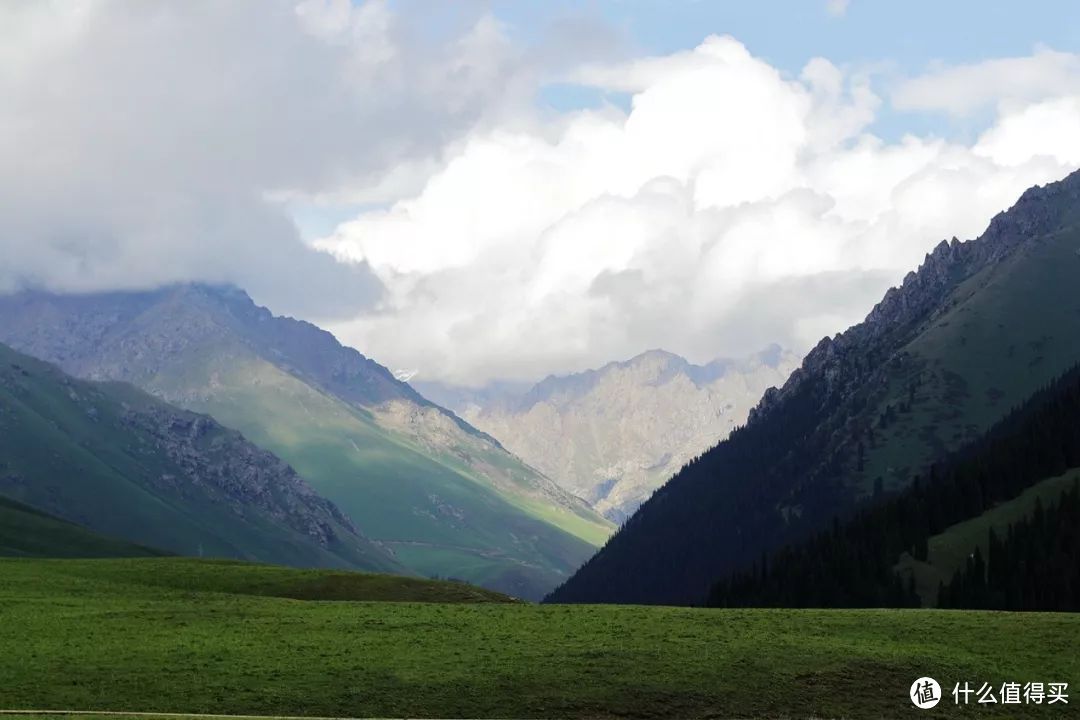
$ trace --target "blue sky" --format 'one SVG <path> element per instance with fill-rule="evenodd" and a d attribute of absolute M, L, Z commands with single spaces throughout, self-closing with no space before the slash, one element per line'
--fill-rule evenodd
<path fill-rule="evenodd" d="M 661 55 L 696 47 L 708 34 L 733 35 L 757 56 L 794 77 L 809 59 L 819 55 L 842 67 L 874 69 L 879 85 L 894 77 L 915 75 L 939 65 L 972 63 L 991 58 L 1029 55 L 1039 45 L 1067 52 L 1080 48 L 1080 3 L 1063 0 L 1033 0 L 1029 2 L 1002 2 L 998 0 L 906 0 L 897 3 L 880 0 L 850 0 L 842 16 L 829 12 L 827 0 L 758 0 L 750 3 L 731 0 L 612 0 L 582 3 L 565 0 L 538 2 L 496 0 L 491 6 L 513 34 L 526 41 L 564 17 L 597 19 L 618 30 L 629 54 Z M 929 133 L 950 137 L 975 134 L 989 118 L 978 118 L 962 123 L 918 113 L 900 113 L 885 107 L 872 129 L 885 139 L 894 139 L 906 132 Z M 596 90 L 557 86 L 547 90 L 541 98 L 559 110 L 595 104 L 601 99 Z M 606 98 L 618 103 L 622 98 Z"/>
<path fill-rule="evenodd" d="M 866 63 L 888 60 L 909 71 L 917 71 L 936 60 L 952 63 L 974 61 L 990 57 L 1027 54 L 1037 42 L 1065 50 L 1080 46 L 1080 4 L 1066 0 L 1033 0 L 1029 2 L 912 0 L 889 2 L 878 0 L 852 0 L 841 17 L 828 13 L 826 0 L 758 0 L 754 2 L 687 0 L 646 1 L 616 0 L 586 3 L 558 0 L 541 3 L 499 0 L 493 3 L 494 12 L 517 31 L 526 34 L 560 16 L 601 16 L 625 31 L 636 46 L 647 53 L 662 54 L 695 46 L 708 34 L 732 34 L 755 53 L 775 66 L 796 71 L 812 56 L 822 55 L 837 63 Z"/>

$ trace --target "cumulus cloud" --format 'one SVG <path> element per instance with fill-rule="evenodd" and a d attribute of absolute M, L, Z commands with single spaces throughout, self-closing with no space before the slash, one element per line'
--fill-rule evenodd
<path fill-rule="evenodd" d="M 469 383 L 578 370 L 660 346 L 700 362 L 721 354 L 744 354 L 775 341 L 800 350 L 856 321 L 942 237 L 973 237 L 1026 187 L 1058 178 L 1080 164 L 1080 97 L 1070 56 L 1043 50 L 1001 66 L 939 69 L 900 88 L 891 103 L 913 109 L 961 112 L 989 103 L 996 114 L 984 133 L 969 144 L 912 135 L 887 143 L 870 132 L 884 105 L 867 76 L 816 57 L 794 76 L 772 67 L 730 37 L 709 37 L 697 48 L 664 56 L 612 61 L 618 41 L 597 24 L 561 24 L 556 34 L 523 45 L 479 4 L 333 0 L 17 1 L 0 6 L 0 292 L 30 285 L 57 290 L 125 289 L 192 279 L 237 283 L 274 309 L 329 323 L 340 338 L 395 368 L 418 368 L 422 377 Z M 301 239 L 289 212 L 321 203 L 369 208 L 310 246 Z M 600 97 L 630 96 L 630 103 L 561 113 L 535 102 L 548 82 L 592 86 Z M 971 91 L 953 106 L 949 89 L 959 83 Z M 1012 78 L 993 88 L 994 72 Z"/>
<path fill-rule="evenodd" d="M 340 336 L 397 366 L 419 368 L 422 376 L 472 384 L 494 377 L 525 379 L 554 371 L 579 370 L 658 345 L 701 361 L 722 353 L 742 353 L 776 340 L 800 350 L 862 318 L 887 287 L 920 262 L 924 253 L 944 237 L 973 237 L 1028 186 L 1058 178 L 1080 163 L 1074 149 L 1080 133 L 1074 101 L 1056 100 L 1002 110 L 996 122 L 972 146 L 910 136 L 889 144 L 868 132 L 881 103 L 865 79 L 817 58 L 796 78 L 786 77 L 730 37 L 710 37 L 695 50 L 618 64 L 583 66 L 574 72 L 574 81 L 633 95 L 629 112 L 612 106 L 570 113 L 535 129 L 495 127 L 471 133 L 416 195 L 341 225 L 317 245 L 346 262 L 368 262 L 387 290 L 375 311 L 333 327 Z"/>
<path fill-rule="evenodd" d="M 364 264 L 343 265 L 303 244 L 289 216 L 289 202 L 384 202 L 419 189 L 449 142 L 486 120 L 501 121 L 515 103 L 528 102 L 531 79 L 528 56 L 508 43 L 502 28 L 490 16 L 462 14 L 455 32 L 424 33 L 422 5 L 393 11 L 385 0 L 355 5 L 347 0 L 259 0 L 148 2 L 140 0 L 16 1 L 0 5 L 0 291 L 33 285 L 61 291 L 141 287 L 192 279 L 238 283 L 278 309 L 317 318 L 350 316 L 378 298 L 382 285 Z"/>

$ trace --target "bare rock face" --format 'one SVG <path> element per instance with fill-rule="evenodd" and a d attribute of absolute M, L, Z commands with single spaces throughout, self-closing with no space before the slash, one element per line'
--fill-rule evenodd
<path fill-rule="evenodd" d="M 826 337 L 810 352 L 782 388 L 769 390 L 750 414 L 749 422 L 756 422 L 795 395 L 809 379 L 823 380 L 829 396 L 844 396 L 870 376 L 873 383 L 877 362 L 887 357 L 908 339 L 916 327 L 949 310 L 942 302 L 963 279 L 1008 257 L 1028 239 L 1049 233 L 1080 219 L 1080 172 L 1076 172 L 1061 181 L 1028 189 L 1010 209 L 995 216 L 984 233 L 972 242 L 961 242 L 956 238 L 939 243 L 916 271 L 908 273 L 900 287 L 890 289 L 862 323 L 832 338 Z"/>
<path fill-rule="evenodd" d="M 182 478 L 167 473 L 157 479 L 157 483 L 181 494 L 196 492 L 218 498 L 239 516 L 245 516 L 253 510 L 261 512 L 308 537 L 323 547 L 328 547 L 337 537 L 335 526 L 354 534 L 359 534 L 349 518 L 331 502 L 320 496 L 287 463 L 247 441 L 238 433 L 221 426 L 208 416 L 187 412 L 158 403 L 137 408 L 128 406 L 122 417 L 123 424 L 139 437 L 147 438 L 182 471 Z"/>
<path fill-rule="evenodd" d="M 513 392 L 464 391 L 420 383 L 422 392 L 450 406 L 468 422 L 499 440 L 505 447 L 616 522 L 622 522 L 684 464 L 728 436 L 732 429 L 742 424 L 766 388 L 782 383 L 798 361 L 792 354 L 774 348 L 742 361 L 720 360 L 699 367 L 674 354 L 655 349 L 625 362 L 610 364 L 598 370 L 562 377 L 550 377 L 528 390 Z"/>

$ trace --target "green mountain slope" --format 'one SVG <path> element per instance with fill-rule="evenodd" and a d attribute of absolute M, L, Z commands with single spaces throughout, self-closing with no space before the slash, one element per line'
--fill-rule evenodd
<path fill-rule="evenodd" d="M 332 336 L 306 323 L 275 317 L 235 289 L 183 286 L 149 293 L 62 297 L 33 293 L 0 299 L 0 337 L 32 354 L 61 363 L 64 368 L 82 377 L 126 380 L 177 405 L 211 415 L 287 461 L 412 572 L 466 580 L 521 597 L 538 598 L 567 577 L 608 535 L 612 526 L 589 507 L 504 450 L 497 442 L 425 399 L 378 364 L 337 343 Z"/>
<path fill-rule="evenodd" d="M 179 410 L 126 385 L 94 383 L 73 379 L 56 368 L 0 345 L 0 495 L 105 535 L 182 554 L 229 557 L 314 566 L 401 570 L 385 550 L 358 534 L 349 520 L 332 504 L 315 494 L 289 466 L 207 417 Z M 26 522 L 25 513 L 7 513 L 6 520 Z"/>
<path fill-rule="evenodd" d="M 914 338 L 896 356 L 900 361 L 888 369 L 888 389 L 867 416 L 881 418 L 892 406 L 896 418 L 877 433 L 874 446 L 867 449 L 864 471 L 857 474 L 868 487 L 880 476 L 886 486 L 902 485 L 928 461 L 981 434 L 1000 417 L 1080 359 L 1080 261 L 1080 224 L 1049 232 L 1017 248 L 1015 252 L 960 283 L 946 300 L 942 311 L 929 318 Z"/>
<path fill-rule="evenodd" d="M 879 494 L 902 489 L 931 462 L 981 434 L 1016 405 L 1080 360 L 1080 215 L 1080 176 L 1079 172 L 1062 181 L 1027 191 L 1009 211 L 997 215 L 979 240 L 942 242 L 900 286 L 889 291 L 863 323 L 818 344 L 782 388 L 768 391 L 744 428 L 685 468 L 659 491 L 581 571 L 551 598 L 560 601 L 700 602 L 713 580 L 750 565 L 766 553 L 809 536 L 836 516 Z"/>
<path fill-rule="evenodd" d="M 93 533 L 79 526 L 53 517 L 10 499 L 0 497 L 0 556 L 96 558 L 101 557 L 135 557 L 161 555 L 159 551 Z"/>

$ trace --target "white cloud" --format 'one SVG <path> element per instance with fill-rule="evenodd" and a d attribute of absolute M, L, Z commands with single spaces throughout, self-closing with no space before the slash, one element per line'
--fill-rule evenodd
<path fill-rule="evenodd" d="M 364 266 L 342 265 L 304 245 L 282 201 L 385 202 L 421 187 L 447 145 L 478 124 L 500 121 L 529 96 L 512 88 L 532 82 L 533 69 L 523 49 L 510 47 L 499 25 L 488 17 L 463 15 L 460 31 L 435 35 L 423 32 L 424 5 L 392 11 L 386 0 L 372 0 L 356 6 L 348 0 L 256 0 L 153 2 L 141 0 L 21 1 L 0 5 L 0 292 L 31 284 L 65 291 L 140 287 L 192 279 L 237 282 L 280 310 L 316 317 L 351 315 L 378 295 L 380 285 Z"/>
<path fill-rule="evenodd" d="M 1072 149 L 1080 138 L 1074 105 L 1064 101 L 1003 109 L 996 123 L 972 146 L 914 137 L 888 144 L 866 133 L 880 103 L 863 78 L 846 74 L 824 59 L 811 60 L 797 80 L 785 77 L 732 39 L 711 37 L 693 51 L 617 65 L 583 67 L 574 74 L 578 81 L 633 94 L 630 112 L 611 107 L 568 114 L 543 127 L 489 128 L 471 133 L 417 194 L 384 210 L 362 214 L 318 243 L 344 261 L 367 261 L 388 290 L 377 310 L 333 327 L 340 336 L 397 366 L 420 368 L 420 376 L 475 383 L 494 377 L 528 379 L 549 372 L 581 369 L 658 346 L 702 360 L 720 353 L 739 354 L 774 340 L 801 349 L 857 320 L 941 238 L 976 236 L 993 214 L 1012 203 L 1025 187 L 1058 178 L 1080 163 Z"/>
<path fill-rule="evenodd" d="M 523 48 L 495 19 L 455 9 L 457 25 L 423 29 L 425 12 L 446 11 L 449 5 L 326 0 L 157 3 L 138 0 L 0 3 L 0 291 L 30 284 L 61 290 L 134 288 L 187 279 L 237 282 L 275 309 L 333 323 L 338 336 L 393 367 L 419 370 L 421 376 L 469 383 L 582 369 L 658 346 L 704 361 L 718 354 L 743 354 L 775 341 L 800 349 L 858 319 L 942 237 L 973 237 L 1027 186 L 1059 177 L 1080 164 L 1080 92 L 1068 78 L 1069 59 L 1046 50 L 1010 63 L 1058 69 L 1043 77 L 1017 70 L 995 93 L 980 69 L 958 111 L 991 103 L 995 121 L 971 144 L 912 136 L 886 143 L 868 132 L 882 105 L 866 78 L 818 57 L 793 77 L 754 57 L 735 39 L 712 37 L 693 50 L 618 63 L 597 61 L 613 47 L 601 28 L 581 26 Z M 535 106 L 536 91 L 547 81 L 579 83 L 633 96 L 628 110 L 613 106 L 563 113 Z M 319 242 L 320 253 L 304 245 L 287 211 L 296 204 L 375 205 Z M 943 68 L 907 92 L 908 107 L 936 109 L 945 105 L 955 73 Z"/>
<path fill-rule="evenodd" d="M 994 59 L 963 65 L 942 67 L 903 82 L 893 92 L 892 102 L 898 109 L 923 111 L 938 110 L 957 115 L 965 115 L 997 103 L 1025 103 L 1070 94 L 1080 94 L 1080 55 L 1043 48 L 1037 48 L 1031 56 Z"/>
<path fill-rule="evenodd" d="M 835 17 L 843 17 L 846 13 L 850 4 L 850 0 L 827 0 L 826 7 L 828 13 Z"/>

